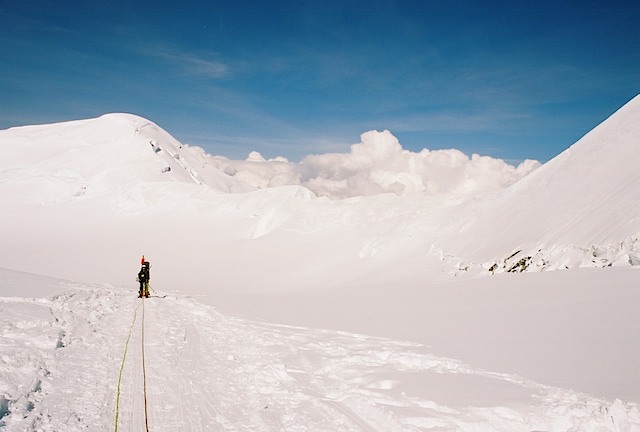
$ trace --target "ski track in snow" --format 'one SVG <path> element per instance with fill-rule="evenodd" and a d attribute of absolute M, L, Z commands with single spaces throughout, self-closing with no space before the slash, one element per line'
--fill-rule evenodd
<path fill-rule="evenodd" d="M 66 293 L 47 299 L 0 297 L 0 429 L 4 431 L 102 431 L 115 429 L 117 382 L 130 329 L 131 335 L 122 373 L 117 431 L 144 431 L 145 427 L 142 356 L 142 326 L 144 321 L 144 346 L 150 431 L 617 431 L 640 431 L 640 414 L 636 405 L 604 400 L 565 389 L 547 386 L 515 376 L 476 369 L 459 361 L 435 356 L 427 347 L 412 343 L 340 332 L 266 324 L 227 317 L 191 298 L 168 296 L 139 300 L 132 291 L 78 283 L 70 285 Z"/>

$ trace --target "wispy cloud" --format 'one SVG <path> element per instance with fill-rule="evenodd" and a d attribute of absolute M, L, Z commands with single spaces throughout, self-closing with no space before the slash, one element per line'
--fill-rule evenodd
<path fill-rule="evenodd" d="M 217 54 L 210 54 L 206 57 L 184 52 L 179 52 L 169 49 L 147 49 L 141 50 L 143 54 L 152 57 L 158 58 L 178 68 L 184 73 L 190 75 L 195 75 L 215 79 L 227 78 L 231 73 L 229 65 L 215 58 Z"/>
<path fill-rule="evenodd" d="M 191 74 L 206 76 L 212 78 L 221 78 L 229 76 L 230 70 L 227 64 L 219 61 L 202 59 L 191 55 L 179 55 L 174 57 L 176 61 L 184 63 L 185 71 Z"/>

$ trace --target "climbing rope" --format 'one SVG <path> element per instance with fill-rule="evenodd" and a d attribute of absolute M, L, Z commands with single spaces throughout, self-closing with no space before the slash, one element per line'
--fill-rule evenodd
<path fill-rule="evenodd" d="M 149 432 L 148 412 L 147 401 L 146 370 L 145 364 L 144 333 L 145 312 L 144 303 L 144 297 L 134 310 L 132 322 L 127 337 L 123 356 L 118 377 L 116 397 L 115 422 L 114 432 L 118 432 L 119 416 L 119 411 L 122 377 L 130 341 L 137 316 L 138 309 L 142 306 L 141 332 L 142 354 L 143 387 L 144 399 L 145 423 L 146 432 Z"/>
<path fill-rule="evenodd" d="M 134 310 L 132 321 L 126 341 L 125 346 L 124 352 L 119 373 L 117 385 L 116 410 L 115 408 L 115 427 L 114 432 L 118 432 L 119 408 L 120 397 L 121 391 L 121 383 L 125 362 L 132 333 L 136 320 L 137 314 L 140 304 Z"/>
<path fill-rule="evenodd" d="M 144 298 L 142 301 L 142 361 L 143 379 L 144 397 L 145 423 L 146 431 L 149 432 L 148 416 L 147 401 L 147 394 L 146 377 L 145 358 L 144 327 L 144 321 L 145 323 L 144 316 L 145 312 L 144 303 Z"/>

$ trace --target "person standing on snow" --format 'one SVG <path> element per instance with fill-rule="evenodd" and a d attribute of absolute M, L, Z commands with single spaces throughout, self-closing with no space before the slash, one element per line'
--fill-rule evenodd
<path fill-rule="evenodd" d="M 149 285 L 150 275 L 149 271 L 150 267 L 150 263 L 144 259 L 144 255 L 141 261 L 142 265 L 141 269 L 138 274 L 137 280 L 140 284 L 139 293 L 139 298 L 145 297 L 148 298 L 149 296 Z"/>

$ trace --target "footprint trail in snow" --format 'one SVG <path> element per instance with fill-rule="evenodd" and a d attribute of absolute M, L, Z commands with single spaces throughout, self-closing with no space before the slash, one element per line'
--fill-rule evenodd
<path fill-rule="evenodd" d="M 227 317 L 193 299 L 171 296 L 144 300 L 144 321 L 140 301 L 133 293 L 110 288 L 70 283 L 63 294 L 48 299 L 0 298 L 1 325 L 0 348 L 0 428 L 4 431 L 56 431 L 115 430 L 117 383 L 129 330 L 131 335 L 122 373 L 117 431 L 145 431 L 144 382 L 146 378 L 149 431 L 473 431 L 640 430 L 640 415 L 636 405 L 600 399 L 569 390 L 546 386 L 517 376 L 476 369 L 457 360 L 438 357 L 427 347 L 405 342 L 338 332 L 274 325 Z M 142 327 L 144 322 L 144 375 L 142 364 Z"/>

